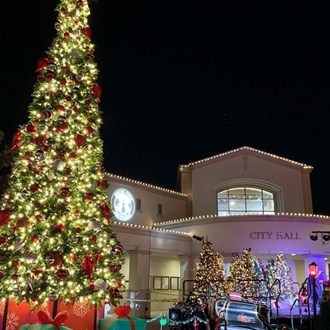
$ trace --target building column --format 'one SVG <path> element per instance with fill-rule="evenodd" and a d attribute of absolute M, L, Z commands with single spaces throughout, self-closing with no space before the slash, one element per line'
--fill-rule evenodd
<path fill-rule="evenodd" d="M 179 256 L 180 264 L 180 286 L 182 293 L 184 299 L 186 299 L 193 287 L 194 282 L 195 278 L 196 266 L 196 257 L 195 259 L 193 255 L 181 255 Z"/>
<path fill-rule="evenodd" d="M 150 251 L 143 251 L 138 249 L 129 251 L 128 250 L 129 258 L 129 288 L 127 291 L 129 296 L 130 302 L 130 306 L 135 309 L 135 317 L 150 317 L 150 291 L 149 287 L 150 269 Z"/>

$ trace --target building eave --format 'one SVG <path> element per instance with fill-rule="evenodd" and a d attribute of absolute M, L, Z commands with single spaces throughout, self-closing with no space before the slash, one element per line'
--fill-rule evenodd
<path fill-rule="evenodd" d="M 180 172 L 191 171 L 191 169 L 200 167 L 208 165 L 221 160 L 225 160 L 234 157 L 238 156 L 241 154 L 248 154 L 253 155 L 266 160 L 276 162 L 288 167 L 294 168 L 304 172 L 305 173 L 311 173 L 313 167 L 309 165 L 295 161 L 279 156 L 253 148 L 248 146 L 244 146 L 239 148 L 212 156 L 199 160 L 190 163 L 185 165 L 180 165 L 179 168 Z"/>

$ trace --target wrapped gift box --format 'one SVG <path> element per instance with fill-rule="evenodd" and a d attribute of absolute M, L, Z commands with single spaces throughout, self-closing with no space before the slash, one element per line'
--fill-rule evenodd
<path fill-rule="evenodd" d="M 136 330 L 146 330 L 147 320 L 141 318 L 133 317 L 125 317 L 119 318 L 113 317 L 115 318 L 105 318 L 100 320 L 99 323 L 99 330 L 134 330 L 134 326 Z"/>
<path fill-rule="evenodd" d="M 8 309 L 6 317 L 6 328 L 12 330 L 19 330 L 20 326 L 26 324 L 31 324 L 38 323 L 38 319 L 37 315 L 38 309 L 34 311 L 31 310 L 31 306 L 26 302 L 16 303 L 14 300 L 10 299 L 8 303 Z M 0 329 L 3 324 L 3 322 L 5 307 L 6 302 L 1 300 L 0 305 Z M 48 303 L 43 306 L 43 309 L 47 309 L 52 312 L 53 303 Z"/>
<path fill-rule="evenodd" d="M 76 330 L 97 330 L 98 319 L 99 320 L 104 317 L 104 305 L 91 305 L 86 302 L 82 301 L 78 301 L 73 304 L 67 303 L 60 301 L 58 305 L 58 312 L 64 311 L 68 312 L 69 318 L 62 324 L 65 326 Z"/>
<path fill-rule="evenodd" d="M 27 324 L 20 327 L 19 330 L 53 330 L 57 328 L 53 325 L 49 324 Z M 62 330 L 73 330 L 64 326 L 60 326 L 59 329 Z"/>
<path fill-rule="evenodd" d="M 67 312 L 63 312 L 59 313 L 53 318 L 50 314 L 48 310 L 39 310 L 37 314 L 39 321 L 38 323 L 30 324 L 26 324 L 20 327 L 19 330 L 69 330 L 73 330 L 72 329 L 62 326 L 63 322 L 68 319 L 68 314 Z"/>
<path fill-rule="evenodd" d="M 70 304 L 59 301 L 57 307 L 57 312 L 67 311 L 69 315 L 68 319 L 63 324 L 62 329 L 97 330 L 98 320 L 104 317 L 104 306 L 100 306 L 90 305 L 84 302 L 79 301 L 74 304 Z M 8 305 L 7 322 L 7 329 L 13 330 L 30 329 L 28 328 L 20 328 L 22 325 L 37 326 L 39 322 L 37 315 L 38 309 L 32 312 L 31 307 L 28 303 L 24 302 L 17 304 L 14 300 L 10 300 Z M 2 327 L 5 308 L 5 302 L 0 300 L 0 330 Z M 52 316 L 54 307 L 52 302 L 47 303 L 41 308 L 49 311 Z M 34 328 L 33 326 L 31 330 L 38 329 L 47 329 L 49 328 Z M 54 329 L 54 326 L 49 329 Z"/>

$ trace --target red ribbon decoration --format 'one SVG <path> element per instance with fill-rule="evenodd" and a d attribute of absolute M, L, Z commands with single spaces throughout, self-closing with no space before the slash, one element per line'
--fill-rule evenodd
<path fill-rule="evenodd" d="M 120 318 L 123 317 L 127 317 L 129 314 L 131 310 L 130 306 L 126 305 L 122 305 L 120 306 L 116 306 L 114 309 L 115 314 Z"/>
<path fill-rule="evenodd" d="M 94 272 L 95 267 L 96 263 L 96 259 L 95 261 L 92 257 L 93 256 L 87 255 L 83 258 L 81 266 L 82 266 L 83 271 L 84 270 L 88 277 L 88 279 L 91 279 Z"/>
<path fill-rule="evenodd" d="M 15 150 L 17 148 L 21 147 L 23 143 L 22 138 L 22 132 L 18 131 L 14 133 L 12 140 L 11 150 Z"/>
<path fill-rule="evenodd" d="M 110 222 L 110 209 L 108 205 L 104 203 L 105 204 L 101 204 L 100 207 L 102 214 L 107 221 L 109 225 Z"/>
<path fill-rule="evenodd" d="M 102 91 L 101 87 L 98 83 L 94 83 L 92 87 L 92 94 L 95 99 L 99 101 L 101 99 Z"/>
<path fill-rule="evenodd" d="M 80 134 L 76 134 L 76 137 L 75 135 L 74 140 L 76 144 L 76 146 L 80 148 L 85 146 L 86 144 L 86 140 L 84 136 Z"/>
<path fill-rule="evenodd" d="M 87 27 L 82 28 L 82 32 L 90 41 L 91 39 L 91 28 L 87 26 Z"/>
<path fill-rule="evenodd" d="M 1 210 L 0 213 L 0 227 L 4 225 L 10 221 L 10 219 L 11 211 L 9 210 Z"/>
<path fill-rule="evenodd" d="M 41 324 L 50 324 L 54 326 L 56 330 L 60 330 L 60 326 L 68 319 L 68 313 L 65 311 L 61 312 L 56 315 L 54 319 L 53 320 L 49 313 L 49 312 L 45 310 L 39 310 L 37 314 L 39 320 Z"/>
<path fill-rule="evenodd" d="M 39 59 L 37 65 L 36 72 L 40 71 L 49 65 L 50 61 L 50 59 L 46 57 L 43 57 Z"/>

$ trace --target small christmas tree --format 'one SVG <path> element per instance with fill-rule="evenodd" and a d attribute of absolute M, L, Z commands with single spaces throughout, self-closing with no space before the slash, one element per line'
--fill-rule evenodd
<path fill-rule="evenodd" d="M 197 264 L 196 277 L 196 281 L 193 290 L 192 298 L 197 299 L 204 303 L 206 303 L 209 297 L 212 296 L 218 297 L 223 296 L 226 290 L 225 286 L 224 273 L 224 268 L 223 261 L 219 254 L 213 250 L 212 242 L 209 242 L 207 238 L 204 238 L 202 245 L 202 251 L 201 249 L 199 260 Z"/>
<path fill-rule="evenodd" d="M 277 278 L 280 282 L 281 289 L 280 296 L 281 299 L 289 299 L 293 297 L 294 291 L 292 276 L 290 267 L 288 266 L 286 258 L 283 253 L 279 253 L 274 261 L 274 259 L 269 260 L 266 267 L 268 272 L 267 278 L 268 286 L 271 286 Z M 271 296 L 276 297 L 279 293 L 279 286 L 275 285 L 271 291 Z"/>
<path fill-rule="evenodd" d="M 267 283 L 267 287 L 271 290 L 270 291 L 269 293 L 271 298 L 273 299 L 277 298 L 280 294 L 280 284 L 278 284 L 277 280 L 279 280 L 278 272 L 276 267 L 275 260 L 273 259 L 269 259 L 266 266 L 267 272 L 266 279 Z"/>
<path fill-rule="evenodd" d="M 28 300 L 35 307 L 40 305 L 45 301 L 59 298 L 67 302 L 73 302 L 84 296 L 90 304 L 105 301 L 117 304 L 123 288 L 121 269 L 123 249 L 110 225 L 110 206 L 106 189 L 105 173 L 102 166 L 103 156 L 102 141 L 99 134 L 101 122 L 99 107 L 101 89 L 96 81 L 98 72 L 94 57 L 94 47 L 91 41 L 91 30 L 88 24 L 88 18 L 90 11 L 87 0 L 61 0 L 57 8 L 58 13 L 57 34 L 46 56 L 40 59 L 36 68 L 37 82 L 34 89 L 32 102 L 29 108 L 29 122 L 25 125 L 21 126 L 13 138 L 12 149 L 17 151 L 9 181 L 9 186 L 2 198 L 0 217 L 0 297 L 8 297 L 14 295 L 17 301 Z"/>
<path fill-rule="evenodd" d="M 253 255 L 250 248 L 245 248 L 241 256 L 234 256 L 230 270 L 230 277 L 235 281 L 236 285 L 236 291 L 240 293 L 244 299 L 250 299 L 256 301 L 264 301 L 267 296 L 267 291 L 266 282 L 264 277 L 264 273 L 260 259 Z"/>
<path fill-rule="evenodd" d="M 230 268 L 230 272 L 227 277 L 226 280 L 228 291 L 229 292 L 233 291 L 237 291 L 236 285 L 237 287 L 237 281 L 240 277 L 241 269 L 242 269 L 240 256 L 239 255 L 238 253 L 234 253 L 232 256 L 232 259 Z"/>

